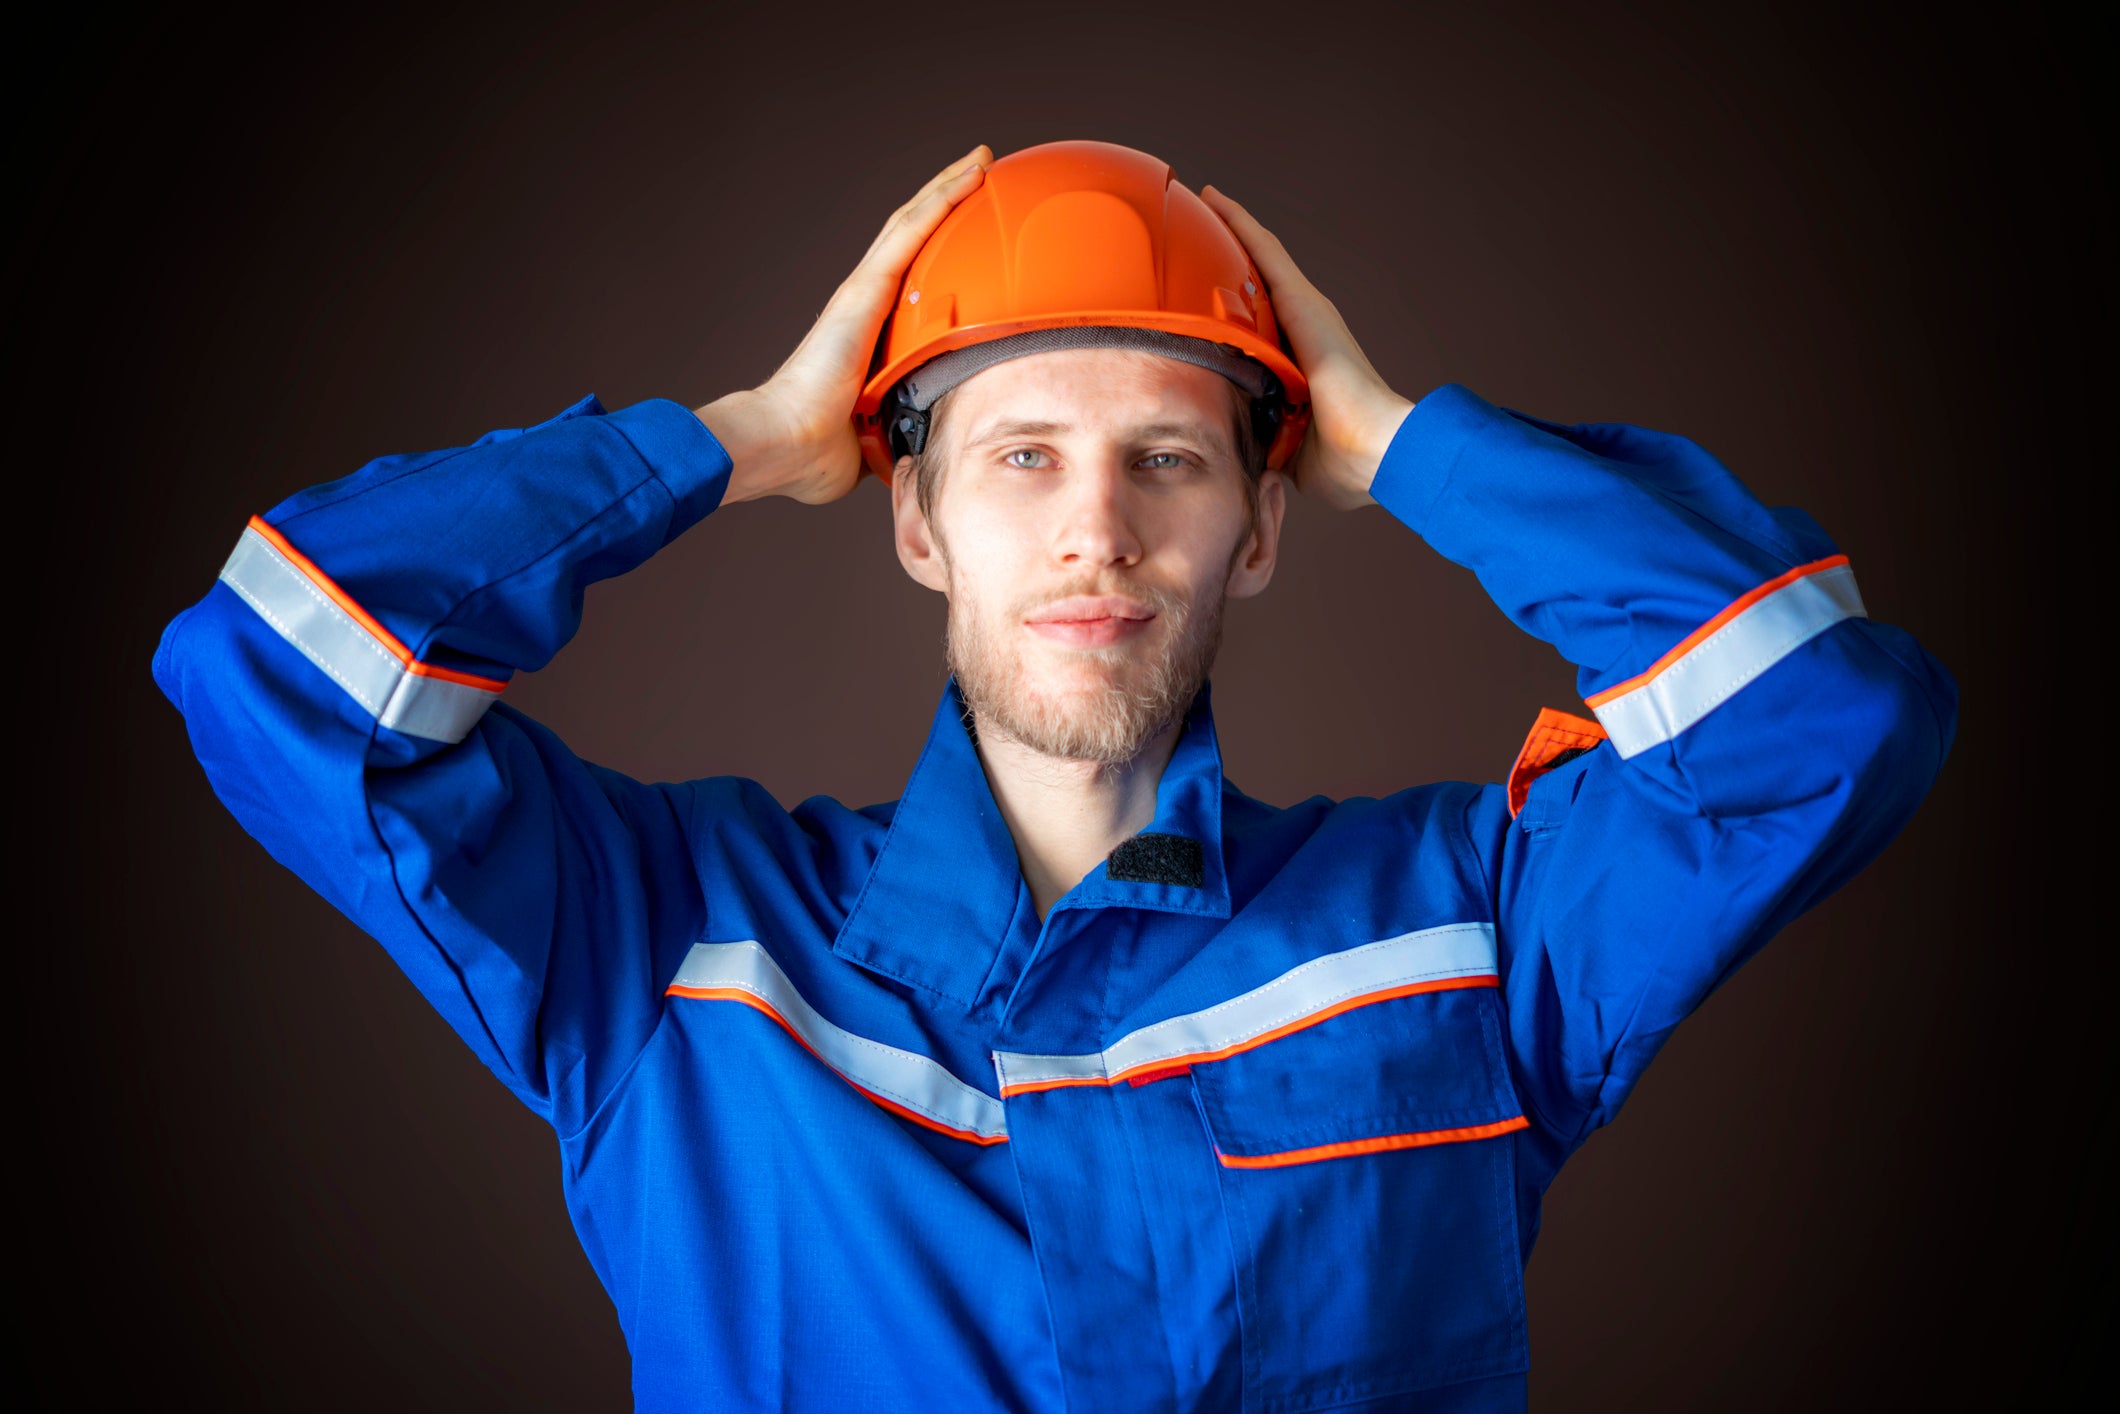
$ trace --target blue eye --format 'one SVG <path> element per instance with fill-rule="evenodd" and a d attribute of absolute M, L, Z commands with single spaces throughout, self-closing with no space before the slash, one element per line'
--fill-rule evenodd
<path fill-rule="evenodd" d="M 1151 462 L 1160 459 L 1164 459 L 1164 465 L 1153 469 L 1176 469 L 1184 464 L 1184 458 L 1177 453 L 1157 453 L 1143 459 L 1144 462 Z"/>
<path fill-rule="evenodd" d="M 1017 457 L 1038 457 L 1043 455 L 1034 449 L 1019 449 L 1006 454 L 1005 460 L 1011 465 L 1023 469 L 1033 469 L 1029 464 L 1016 461 Z"/>

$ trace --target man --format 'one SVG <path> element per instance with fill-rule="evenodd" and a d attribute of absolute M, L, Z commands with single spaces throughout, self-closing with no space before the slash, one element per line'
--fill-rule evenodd
<path fill-rule="evenodd" d="M 213 590 L 168 629 L 154 665 L 220 795 L 258 839 L 382 942 L 471 1047 L 559 1133 L 570 1213 L 626 1330 L 644 1408 L 1477 1410 L 1522 1406 L 1527 1362 L 1521 1272 L 1558 1165 L 1615 1111 L 1670 1029 L 1785 922 L 1843 882 L 1898 831 L 1941 766 L 1956 719 L 1951 680 L 1905 635 L 1866 619 L 1846 560 L 1800 512 L 1767 510 L 1691 442 L 1620 425 L 1558 426 L 1500 411 L 1454 386 L 1409 403 L 1378 377 L 1335 309 L 1242 207 L 1127 148 L 1064 142 L 994 160 L 982 146 L 895 214 L 793 355 L 764 384 L 698 408 L 580 404 L 544 425 L 431 456 L 388 458 L 255 518 Z M 708 513 L 769 494 L 820 504 L 847 494 L 866 465 L 889 477 L 900 562 L 947 599 L 950 680 L 902 800 L 858 811 L 818 797 L 789 812 L 746 779 L 646 786 L 593 766 L 497 699 L 509 672 L 541 667 L 574 632 L 585 585 L 634 567 Z M 1599 720 L 1544 714 L 1507 782 L 1270 808 L 1224 780 L 1207 689 L 1225 599 L 1267 587 L 1290 483 L 1333 507 L 1378 504 L 1479 577 L 1507 614 L 1569 655 Z"/>

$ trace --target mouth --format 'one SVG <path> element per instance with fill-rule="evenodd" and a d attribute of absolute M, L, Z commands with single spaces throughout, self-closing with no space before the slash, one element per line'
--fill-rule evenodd
<path fill-rule="evenodd" d="M 1129 641 L 1143 635 L 1156 616 L 1144 603 L 1124 596 L 1077 596 L 1045 607 L 1025 622 L 1033 634 L 1044 640 L 1065 647 L 1100 647 Z"/>

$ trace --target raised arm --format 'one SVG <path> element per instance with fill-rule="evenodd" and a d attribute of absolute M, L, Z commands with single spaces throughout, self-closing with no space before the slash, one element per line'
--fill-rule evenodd
<path fill-rule="evenodd" d="M 185 717 L 195 751 L 217 793 L 253 837 L 386 947 L 436 1009 L 523 1101 L 567 1133 L 590 1114 L 654 1029 L 662 987 L 707 921 L 688 842 L 695 811 L 778 813 L 769 795 L 726 781 L 713 790 L 645 785 L 576 759 L 555 736 L 502 701 L 509 677 L 544 665 L 576 632 L 587 585 L 629 571 L 722 504 L 775 494 L 815 503 L 846 494 L 862 469 L 850 413 L 902 270 L 952 205 L 976 187 L 991 155 L 983 146 L 936 177 L 892 217 L 793 355 L 763 384 L 696 410 L 658 399 L 608 414 L 590 397 L 545 423 L 439 453 L 385 458 L 252 518 L 211 591 L 167 626 L 153 663 L 156 680 Z"/>
<path fill-rule="evenodd" d="M 1956 690 L 1948 674 L 1907 634 L 1867 618 L 1849 561 L 1807 515 L 1764 507 L 1715 459 L 1689 440 L 1624 425 L 1559 426 L 1500 410 L 1453 385 L 1409 405 L 1371 370 L 1336 309 L 1302 277 L 1278 242 L 1225 196 L 1208 196 L 1251 248 L 1314 390 L 1312 443 L 1296 461 L 1298 487 L 1340 506 L 1380 503 L 1447 557 L 1472 569 L 1506 614 L 1579 666 L 1579 686 L 1598 723 L 1552 724 L 1573 758 L 1538 776 L 1515 798 L 1499 788 L 1475 796 L 1464 827 L 1487 872 L 1501 954 L 1513 1067 L 1529 1110 L 1564 1151 L 1613 1114 L 1673 1026 L 1782 926 L 1864 866 L 1904 824 L 1938 772 L 1955 730 Z"/>

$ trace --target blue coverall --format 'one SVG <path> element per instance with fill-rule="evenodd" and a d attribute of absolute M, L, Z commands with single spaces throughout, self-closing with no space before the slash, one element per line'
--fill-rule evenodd
<path fill-rule="evenodd" d="M 167 627 L 153 666 L 218 794 L 253 836 L 376 939 L 484 1062 L 558 1133 L 568 1210 L 629 1340 L 640 1408 L 833 1410 L 1520 1409 L 1528 1359 L 1522 1277 L 1544 1191 L 1566 1157 L 1615 1112 L 1672 1027 L 1784 924 L 1847 880 L 1900 829 L 1940 768 L 1956 723 L 1953 681 L 1907 634 L 1867 619 L 1845 558 L 1802 512 L 1767 508 L 1691 441 L 1622 425 L 1553 426 L 1445 386 L 1406 415 L 1374 480 L 1375 499 L 1571 661 L 1599 721 L 1543 715 L 1507 785 L 1440 784 L 1277 809 L 1227 783 L 1203 687 L 1158 787 L 1155 819 L 1038 918 L 950 682 L 902 800 L 858 810 L 820 796 L 787 811 L 759 783 L 730 776 L 651 786 L 585 762 L 499 696 L 511 672 L 541 668 L 575 633 L 587 584 L 632 569 L 718 506 L 731 461 L 690 410 L 659 399 L 607 414 L 591 397 L 544 424 L 429 455 L 388 457 L 254 518 L 211 591 Z"/>

